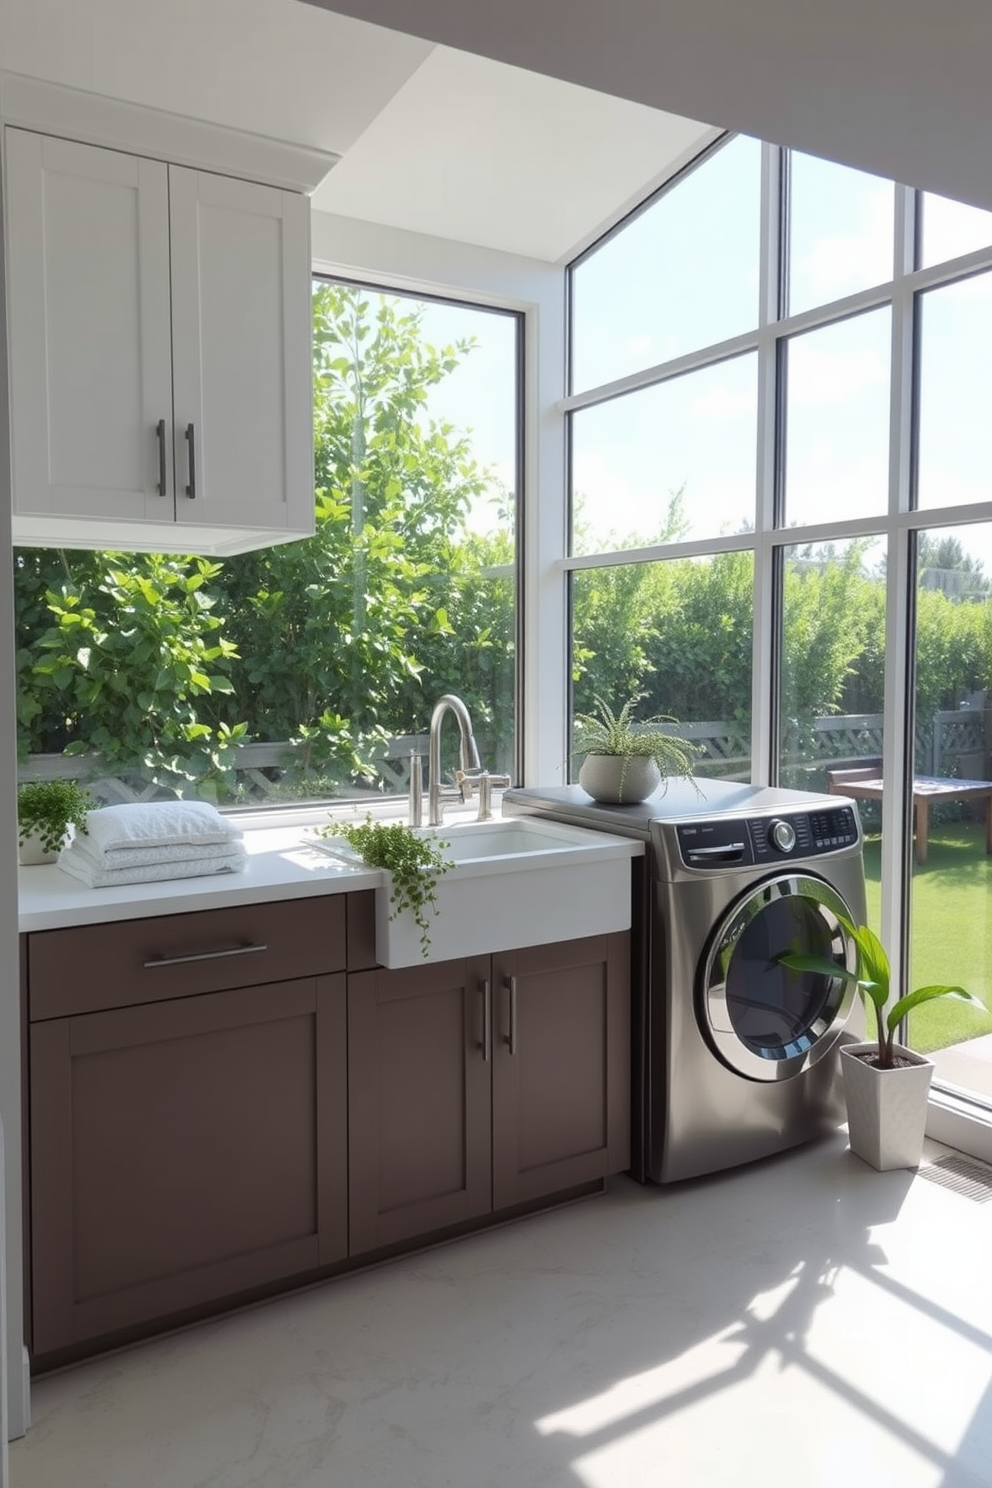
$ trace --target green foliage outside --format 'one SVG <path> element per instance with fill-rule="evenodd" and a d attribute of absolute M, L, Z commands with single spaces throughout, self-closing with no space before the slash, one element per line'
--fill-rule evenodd
<path fill-rule="evenodd" d="M 191 557 L 35 550 L 15 551 L 19 753 L 99 752 L 114 774 L 223 802 L 236 799 L 235 746 L 243 742 L 288 741 L 281 789 L 296 796 L 385 786 L 377 767 L 390 738 L 426 732 L 432 704 L 445 690 L 460 693 L 471 709 L 482 758 L 493 769 L 513 769 L 515 615 L 513 496 L 477 462 L 469 435 L 429 416 L 428 395 L 473 350 L 470 340 L 435 348 L 424 339 L 417 304 L 323 282 L 314 291 L 316 532 L 312 538 L 215 562 Z M 732 723 L 747 737 L 751 707 L 753 556 L 735 551 L 706 558 L 607 566 L 575 573 L 571 590 L 575 711 L 589 713 L 597 696 L 616 701 L 640 693 L 643 714 Z M 863 544 L 845 551 L 795 549 L 785 567 L 782 719 L 787 756 L 798 764 L 812 758 L 813 723 L 819 716 L 881 711 L 884 649 L 885 572 L 868 572 Z M 989 684 L 992 673 L 992 606 L 979 564 L 924 538 L 919 603 L 919 717 Z M 623 539 L 623 546 L 676 539 L 685 533 L 684 492 L 677 492 L 653 535 Z M 472 513 L 488 502 L 495 516 L 489 537 L 473 530 Z"/>

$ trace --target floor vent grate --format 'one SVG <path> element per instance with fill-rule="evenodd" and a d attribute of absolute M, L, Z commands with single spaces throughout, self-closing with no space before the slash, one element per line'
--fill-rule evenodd
<path fill-rule="evenodd" d="M 941 1157 L 930 1163 L 921 1166 L 918 1170 L 919 1176 L 952 1190 L 976 1202 L 986 1202 L 992 1200 L 992 1166 L 985 1165 L 966 1157 L 952 1154 Z"/>

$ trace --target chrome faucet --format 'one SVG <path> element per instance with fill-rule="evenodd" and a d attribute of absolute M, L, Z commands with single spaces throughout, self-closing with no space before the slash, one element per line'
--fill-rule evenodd
<path fill-rule="evenodd" d="M 429 826 L 438 826 L 442 823 L 443 800 L 457 797 L 463 801 L 471 798 L 471 787 L 467 772 L 480 770 L 480 762 L 469 713 L 464 701 L 452 694 L 445 694 L 438 701 L 433 710 L 430 723 L 428 767 L 429 775 L 428 797 L 429 803 Z M 457 720 L 460 736 L 459 788 L 443 788 L 441 780 L 440 749 L 441 722 L 450 710 Z"/>

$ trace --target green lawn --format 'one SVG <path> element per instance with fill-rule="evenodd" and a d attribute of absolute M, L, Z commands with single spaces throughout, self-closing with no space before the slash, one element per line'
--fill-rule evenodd
<path fill-rule="evenodd" d="M 939 982 L 959 984 L 983 1000 L 990 1011 L 987 1015 L 949 998 L 926 1005 L 911 1015 L 910 1042 L 922 1053 L 992 1032 L 992 857 L 986 856 L 983 825 L 966 822 L 934 826 L 930 834 L 927 864 L 914 867 L 912 885 L 912 934 L 910 984 L 913 988 Z M 865 836 L 865 860 L 869 922 L 877 931 L 880 919 L 880 837 Z"/>

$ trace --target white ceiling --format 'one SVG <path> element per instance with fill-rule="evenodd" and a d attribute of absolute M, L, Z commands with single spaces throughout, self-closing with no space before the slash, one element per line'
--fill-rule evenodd
<path fill-rule="evenodd" d="M 656 109 L 288 0 L 0 0 L 0 65 L 3 69 L 339 154 L 342 158 L 313 196 L 315 209 L 556 262 L 570 257 L 717 133 L 712 128 Z"/>
<path fill-rule="evenodd" d="M 640 103 L 688 115 L 992 209 L 992 4 L 987 0 L 305 0 L 321 6 Z"/>

